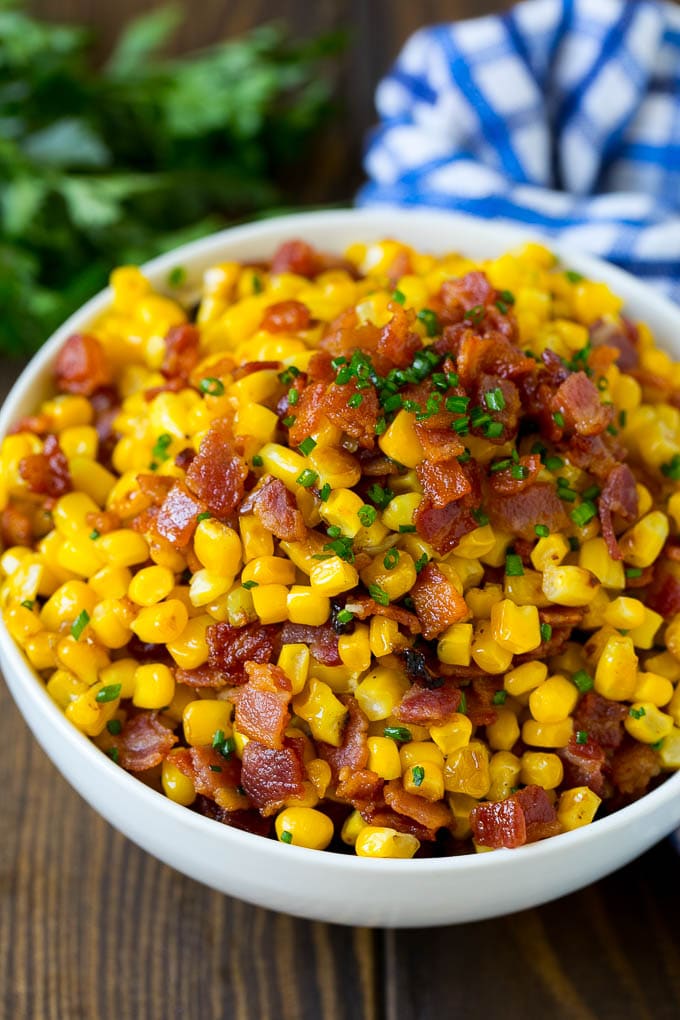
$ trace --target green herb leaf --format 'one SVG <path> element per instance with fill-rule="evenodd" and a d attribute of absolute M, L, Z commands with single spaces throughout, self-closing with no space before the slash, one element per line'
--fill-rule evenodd
<path fill-rule="evenodd" d="M 292 844 L 293 837 L 290 831 L 282 830 L 280 837 L 280 841 L 288 845 Z"/>
<path fill-rule="evenodd" d="M 419 765 L 414 765 L 412 768 L 412 779 L 414 787 L 420 787 L 424 781 L 425 775 L 425 771 L 423 766 Z"/>
<path fill-rule="evenodd" d="M 95 701 L 98 703 L 107 703 L 116 700 L 120 696 L 122 685 L 119 683 L 104 686 L 99 690 L 95 696 Z"/>
<path fill-rule="evenodd" d="M 377 603 L 383 606 L 387 606 L 391 603 L 389 597 L 386 591 L 380 586 L 376 584 L 370 584 L 368 587 L 369 596 Z"/>
<path fill-rule="evenodd" d="M 411 732 L 408 728 L 400 726 L 388 726 L 390 727 L 385 727 L 383 733 L 386 738 L 401 742 L 407 742 L 412 740 L 412 736 Z"/>
<path fill-rule="evenodd" d="M 571 678 L 580 693 L 584 694 L 593 689 L 594 685 L 593 678 L 583 669 L 574 673 Z"/>
<path fill-rule="evenodd" d="M 316 448 L 317 444 L 315 440 L 311 437 L 306 437 L 299 445 L 300 452 L 305 456 L 309 456 L 310 453 Z"/>
<path fill-rule="evenodd" d="M 90 616 L 86 610 L 82 610 L 73 622 L 71 628 L 71 633 L 75 640 L 79 639 L 90 620 Z"/>
<path fill-rule="evenodd" d="M 373 507 L 365 504 L 358 510 L 357 515 L 363 527 L 369 528 L 377 519 L 377 510 Z"/>
<path fill-rule="evenodd" d="M 506 555 L 505 574 L 508 576 L 523 576 L 524 574 L 522 559 L 519 555 L 511 553 Z"/>

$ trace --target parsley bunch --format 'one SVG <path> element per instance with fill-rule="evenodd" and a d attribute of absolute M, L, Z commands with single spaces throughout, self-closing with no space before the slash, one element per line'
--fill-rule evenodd
<path fill-rule="evenodd" d="M 233 218 L 271 208 L 286 201 L 283 175 L 294 160 L 300 161 L 311 138 L 327 119 L 331 109 L 329 88 L 322 75 L 324 60 L 340 49 L 337 35 L 295 44 L 281 27 L 271 25 L 182 58 L 163 57 L 162 50 L 183 19 L 178 7 L 160 8 L 133 21 L 123 32 L 103 68 L 94 67 L 90 34 L 83 28 L 42 23 L 23 12 L 20 0 L 0 1 L 0 353 L 23 353 L 35 349 L 68 314 L 103 285 L 115 264 L 140 261 L 217 228 Z"/>

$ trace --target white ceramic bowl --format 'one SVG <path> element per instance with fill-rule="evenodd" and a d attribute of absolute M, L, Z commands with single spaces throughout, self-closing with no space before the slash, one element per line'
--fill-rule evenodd
<path fill-rule="evenodd" d="M 582 887 L 631 860 L 680 824 L 680 773 L 629 807 L 589 826 L 522 848 L 457 858 L 413 860 L 370 860 L 296 848 L 221 825 L 178 806 L 121 769 L 70 724 L 49 697 L 4 628 L 0 626 L 0 659 L 9 688 L 33 733 L 63 775 L 102 816 L 139 845 L 174 868 L 220 891 L 272 909 L 314 919 L 358 925 L 423 926 L 478 920 L 534 906 Z M 427 251 L 459 250 L 473 257 L 491 257 L 537 235 L 513 227 L 435 212 L 383 210 L 337 211 L 287 216 L 229 230 L 188 245 L 151 262 L 145 269 L 152 282 L 162 287 L 172 266 L 183 265 L 196 283 L 202 271 L 217 260 L 267 257 L 282 240 L 300 236 L 323 249 L 340 253 L 352 241 L 396 237 Z M 602 262 L 548 242 L 577 271 L 610 284 L 625 299 L 628 313 L 649 323 L 663 345 L 680 357 L 680 310 L 626 274 Z M 50 385 L 51 372 L 57 351 L 70 333 L 84 329 L 110 300 L 106 290 L 73 315 L 32 361 L 14 387 L 0 415 L 0 436 L 22 415 L 32 411 Z"/>

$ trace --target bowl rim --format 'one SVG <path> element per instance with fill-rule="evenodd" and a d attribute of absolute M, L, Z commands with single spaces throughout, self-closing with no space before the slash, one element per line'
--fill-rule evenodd
<path fill-rule="evenodd" d="M 223 230 L 179 247 L 144 264 L 141 268 L 162 289 L 160 277 L 179 262 L 218 257 L 222 246 L 261 239 L 266 246 L 270 234 L 290 230 L 290 237 L 304 235 L 305 227 L 324 225 L 330 228 L 355 224 L 358 231 L 379 227 L 384 236 L 399 236 L 401 224 L 430 222 L 440 230 L 443 218 L 450 223 L 451 232 L 475 230 L 490 248 L 504 249 L 533 240 L 544 244 L 561 257 L 574 263 L 583 274 L 619 287 L 633 303 L 643 302 L 656 307 L 656 314 L 680 335 L 680 308 L 622 270 L 531 228 L 442 211 L 381 206 L 368 209 L 347 209 L 287 214 Z M 224 825 L 175 803 L 114 763 L 91 740 L 70 723 L 52 699 L 0 619 L 0 645 L 5 673 L 13 672 L 16 676 L 5 681 L 11 692 L 14 680 L 21 685 L 33 709 L 55 728 L 62 741 L 83 757 L 83 764 L 120 788 L 121 796 L 134 798 L 147 812 L 161 811 L 188 834 L 209 836 L 246 853 L 257 845 L 260 853 L 280 854 L 279 841 Z M 300 860 L 327 862 L 325 866 L 350 876 L 356 871 L 384 869 L 396 875 L 474 871 L 483 874 L 485 869 L 498 866 L 500 857 L 510 862 L 518 853 L 526 863 L 598 840 L 611 838 L 667 806 L 680 795 L 680 771 L 638 800 L 589 825 L 514 849 L 439 858 L 371 860 L 348 853 L 319 852 L 287 844 L 285 854 L 303 855 Z M 0 440 L 17 415 L 15 405 L 26 399 L 33 380 L 47 370 L 67 336 L 81 329 L 111 301 L 111 288 L 106 288 L 77 310 L 44 344 L 15 381 L 0 411 Z M 383 231 L 386 211 L 394 217 L 394 234 Z M 30 728 L 32 718 L 20 710 Z M 95 808 L 108 821 L 107 815 Z"/>

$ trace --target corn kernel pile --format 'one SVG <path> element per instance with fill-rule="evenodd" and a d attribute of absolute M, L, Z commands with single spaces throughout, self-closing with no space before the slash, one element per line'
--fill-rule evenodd
<path fill-rule="evenodd" d="M 132 266 L 112 273 L 112 305 L 58 362 L 55 392 L 0 447 L 1 604 L 5 625 L 65 716 L 120 766 L 138 773 L 172 800 L 215 819 L 299 846 L 390 858 L 455 854 L 511 846 L 576 828 L 631 801 L 680 765 L 680 365 L 656 347 L 649 329 L 622 316 L 622 302 L 605 286 L 565 269 L 548 250 L 533 244 L 479 265 L 459 255 L 431 256 L 391 240 L 354 246 L 337 261 L 293 241 L 270 264 L 216 264 L 205 273 L 197 309 L 177 267 L 162 295 Z M 230 459 L 223 478 L 219 451 L 227 445 Z"/>

